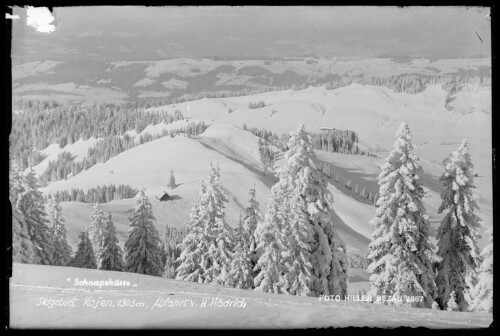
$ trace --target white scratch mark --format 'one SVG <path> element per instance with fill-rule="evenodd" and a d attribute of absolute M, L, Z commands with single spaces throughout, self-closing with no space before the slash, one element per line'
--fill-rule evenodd
<path fill-rule="evenodd" d="M 5 16 L 6 19 L 18 19 L 20 18 L 19 15 L 12 15 L 8 13 L 6 13 Z"/>
<path fill-rule="evenodd" d="M 51 33 L 55 31 L 55 26 L 51 23 L 55 20 L 48 8 L 44 7 L 37 7 L 27 6 L 27 25 L 31 26 L 37 31 L 43 33 Z"/>

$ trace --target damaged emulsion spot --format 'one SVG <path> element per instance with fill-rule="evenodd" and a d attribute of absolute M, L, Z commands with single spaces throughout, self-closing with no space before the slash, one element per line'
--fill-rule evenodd
<path fill-rule="evenodd" d="M 37 31 L 43 33 L 51 33 L 55 31 L 55 25 L 51 24 L 54 20 L 52 13 L 52 8 L 42 7 L 37 7 L 27 6 L 26 12 L 27 14 L 27 25 L 33 27 Z"/>
<path fill-rule="evenodd" d="M 18 16 L 20 15 L 13 15 L 9 13 L 6 13 L 5 16 L 6 19 L 11 19 L 13 20 L 21 18 Z"/>

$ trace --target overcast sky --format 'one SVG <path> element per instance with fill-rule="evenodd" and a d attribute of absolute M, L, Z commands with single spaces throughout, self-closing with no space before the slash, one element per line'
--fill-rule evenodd
<path fill-rule="evenodd" d="M 374 57 L 380 55 L 426 57 L 464 57 L 487 56 L 491 51 L 491 26 L 488 18 L 489 8 L 471 7 L 413 7 L 409 8 L 385 7 L 69 7 L 65 8 L 54 8 L 55 32 L 43 35 L 24 25 L 23 19 L 13 22 L 13 40 L 17 46 L 12 50 L 15 55 L 46 55 L 48 45 L 52 48 L 50 52 L 81 54 L 82 59 L 88 55 L 101 55 L 99 50 L 112 49 L 117 59 L 136 58 L 141 56 L 138 50 L 142 51 L 143 59 L 184 56 L 191 57 L 217 55 L 240 56 L 297 56 L 301 55 Z M 23 18 L 23 10 L 17 10 L 18 14 Z"/>

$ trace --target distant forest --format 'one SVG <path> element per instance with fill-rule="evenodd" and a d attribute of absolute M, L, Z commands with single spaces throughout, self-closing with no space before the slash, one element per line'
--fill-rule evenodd
<path fill-rule="evenodd" d="M 100 139 L 88 152 L 83 160 L 76 162 L 70 153 L 61 153 L 56 161 L 50 161 L 47 169 L 40 177 L 40 184 L 45 185 L 51 182 L 67 178 L 100 162 L 105 162 L 116 155 L 137 145 L 136 141 L 125 132 L 134 130 L 138 133 L 142 132 L 147 126 L 162 123 L 169 124 L 175 121 L 185 119 L 181 112 L 177 111 L 172 115 L 164 111 L 144 112 L 145 108 L 203 98 L 231 97 L 285 89 L 303 89 L 311 85 L 316 86 L 325 85 L 327 89 L 335 89 L 352 84 L 384 86 L 391 88 L 398 92 L 413 94 L 423 91 L 428 85 L 441 83 L 444 90 L 448 93 L 446 104 L 452 102 L 456 93 L 475 85 L 491 85 L 491 77 L 469 74 L 465 71 L 457 74 L 434 75 L 412 74 L 403 74 L 386 77 L 342 76 L 329 74 L 323 78 L 314 78 L 299 85 L 295 84 L 246 89 L 239 91 L 227 91 L 199 94 L 187 94 L 179 98 L 141 101 L 123 104 L 101 103 L 88 104 L 80 103 L 63 103 L 51 100 L 13 99 L 13 107 L 10 156 L 24 169 L 39 164 L 44 158 L 41 151 L 51 144 L 56 143 L 62 148 L 81 139 L 86 140 L 92 137 Z M 347 130 L 333 130 L 319 133 L 311 133 L 314 148 L 334 152 L 375 156 L 357 145 L 358 140 L 355 132 Z M 174 136 L 180 133 L 195 135 L 202 133 L 209 125 L 192 122 L 185 127 L 170 131 L 165 131 L 160 135 L 142 134 L 138 140 L 138 145 L 164 136 Z M 286 151 L 287 134 L 279 135 L 265 130 L 249 129 L 254 134 Z M 251 109 L 261 107 L 263 102 L 252 103 Z"/>
<path fill-rule="evenodd" d="M 330 129 L 318 133 L 312 132 L 308 132 L 311 138 L 314 149 L 323 150 L 329 152 L 335 152 L 339 153 L 364 155 L 377 157 L 377 156 L 362 149 L 357 144 L 359 141 L 358 135 L 355 131 L 347 130 Z M 264 129 L 260 129 L 255 127 L 248 127 L 244 123 L 242 129 L 248 131 L 269 143 L 275 146 L 284 152 L 288 150 L 287 146 L 289 138 L 289 134 L 283 133 L 279 135 L 275 132 Z"/>
<path fill-rule="evenodd" d="M 95 203 L 106 203 L 113 200 L 126 199 L 135 197 L 138 191 L 130 186 L 121 184 L 117 186 L 110 184 L 111 185 L 98 186 L 87 190 L 86 192 L 81 189 L 77 189 L 73 188 L 69 191 L 65 190 L 61 191 L 57 191 L 48 195 L 46 198 L 52 198 L 57 202 L 66 202 L 70 201 L 74 202 Z"/>
<path fill-rule="evenodd" d="M 68 144 L 72 144 L 80 139 L 87 140 L 91 137 L 100 138 L 88 151 L 87 155 L 80 161 L 75 161 L 74 157 L 68 152 L 62 152 L 55 161 L 50 161 L 45 172 L 40 174 L 39 181 L 42 186 L 55 181 L 65 179 L 91 167 L 97 163 L 106 161 L 122 152 L 144 143 L 166 136 L 174 136 L 182 133 L 190 135 L 196 135 L 201 133 L 209 126 L 203 122 L 188 121 L 187 125 L 164 131 L 158 135 L 152 135 L 148 133 L 141 134 L 137 140 L 125 133 L 129 131 L 141 132 L 150 124 L 154 125 L 159 123 L 170 124 L 176 121 L 186 119 L 180 111 L 175 111 L 174 116 L 162 111 L 158 112 L 142 112 L 133 107 L 127 105 L 97 104 L 86 106 L 82 104 L 62 104 L 54 101 L 26 100 L 16 102 L 16 109 L 23 111 L 13 114 L 12 122 L 12 131 L 10 137 L 12 159 L 16 160 L 22 169 L 36 165 L 44 159 L 41 151 L 51 144 L 58 143 L 60 148 L 64 148 Z"/>
<path fill-rule="evenodd" d="M 491 76 L 487 76 L 481 73 L 479 74 L 465 70 L 455 73 L 451 73 L 431 75 L 416 73 L 406 73 L 389 76 L 373 76 L 367 77 L 360 75 L 332 74 L 328 74 L 323 77 L 313 77 L 305 79 L 291 71 L 287 71 L 289 79 L 285 75 L 279 85 L 265 85 L 259 84 L 259 87 L 250 87 L 237 90 L 222 90 L 214 92 L 192 93 L 186 93 L 181 96 L 173 98 L 155 98 L 139 99 L 131 105 L 137 108 L 147 108 L 180 103 L 205 98 L 224 98 L 251 95 L 266 92 L 288 90 L 300 90 L 311 86 L 315 87 L 324 86 L 329 90 L 348 86 L 352 84 L 382 86 L 390 88 L 397 92 L 401 92 L 411 94 L 416 94 L 426 89 L 428 85 L 437 84 L 441 84 L 443 89 L 448 93 L 447 103 L 453 99 L 453 95 L 472 86 L 486 86 L 491 85 Z M 255 71 L 257 71 L 256 77 L 260 68 L 256 67 Z"/>

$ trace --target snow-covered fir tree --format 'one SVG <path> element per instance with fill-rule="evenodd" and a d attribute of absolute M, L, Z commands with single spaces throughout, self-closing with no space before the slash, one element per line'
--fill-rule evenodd
<path fill-rule="evenodd" d="M 263 169 L 263 173 L 265 176 L 267 172 L 273 172 L 275 168 L 276 155 L 269 146 L 263 142 L 261 138 L 259 138 L 258 143 L 258 147 L 260 156 L 260 160 L 262 164 Z"/>
<path fill-rule="evenodd" d="M 490 229 L 485 232 L 489 237 L 489 241 L 481 253 L 482 261 L 479 269 L 478 280 L 475 290 L 475 297 L 471 309 L 478 312 L 493 312 L 493 233 Z"/>
<path fill-rule="evenodd" d="M 252 255 L 250 251 L 250 234 L 244 226 L 240 216 L 239 228 L 235 232 L 234 241 L 235 245 L 234 254 L 232 255 L 232 259 L 230 263 L 229 272 L 227 279 L 226 284 L 232 287 L 243 289 L 253 289 L 253 268 L 251 259 Z"/>
<path fill-rule="evenodd" d="M 48 218 L 49 224 L 49 230 L 52 241 L 54 245 L 53 264 L 59 266 L 64 266 L 68 265 L 71 260 L 72 255 L 73 251 L 67 240 L 67 233 L 65 227 L 64 220 L 62 217 L 62 208 L 59 202 L 51 198 L 48 202 L 47 207 Z"/>
<path fill-rule="evenodd" d="M 11 163 L 9 173 L 9 183 L 10 191 L 9 196 L 11 204 L 12 214 L 12 256 L 14 262 L 27 263 L 37 263 L 37 258 L 34 249 L 35 249 L 34 245 L 29 236 L 26 221 L 20 209 L 20 204 L 21 196 L 25 190 L 26 183 L 23 175 L 18 165 L 12 160 Z"/>
<path fill-rule="evenodd" d="M 133 214 L 130 219 L 130 226 L 128 234 L 128 238 L 125 244 L 125 271 L 156 276 L 162 276 L 163 272 L 163 264 L 161 258 L 162 251 L 160 238 L 154 224 L 155 218 L 152 210 L 152 206 L 143 187 L 138 193 L 135 199 L 135 209 Z"/>
<path fill-rule="evenodd" d="M 360 195 L 361 195 L 363 198 L 368 199 L 369 196 L 367 191 L 366 188 L 367 187 L 363 187 L 363 188 Z"/>
<path fill-rule="evenodd" d="M 228 202 L 228 198 L 224 191 L 220 178 L 220 167 L 211 165 L 210 173 L 205 192 L 201 200 L 201 210 L 200 214 L 204 229 L 203 236 L 207 243 L 208 249 L 208 254 L 202 257 L 202 266 L 204 269 L 205 282 L 220 284 L 225 284 L 229 281 L 228 274 L 231 261 L 233 248 L 234 248 L 232 234 L 225 218 L 224 204 Z"/>
<path fill-rule="evenodd" d="M 181 245 L 182 252 L 179 258 L 179 265 L 176 272 L 176 279 L 200 282 L 221 284 L 225 284 L 229 282 L 228 274 L 232 258 L 233 242 L 232 233 L 225 219 L 224 204 L 229 201 L 223 189 L 220 179 L 220 168 L 211 164 L 208 181 L 202 184 L 200 195 L 196 198 L 190 213 L 190 220 L 187 224 L 187 234 Z"/>
<path fill-rule="evenodd" d="M 259 257 L 254 268 L 255 275 L 254 282 L 254 289 L 258 291 L 282 294 L 287 293 L 286 288 L 285 280 L 283 276 L 286 272 L 280 252 L 284 250 L 284 245 L 285 237 L 283 237 L 284 228 L 287 214 L 282 211 L 281 203 L 284 198 L 281 192 L 281 189 L 272 187 L 271 190 L 270 200 L 265 214 L 264 221 L 259 223 L 256 230 L 257 253 Z"/>
<path fill-rule="evenodd" d="M 170 171 L 170 176 L 168 185 L 171 189 L 175 189 L 177 185 L 176 184 L 175 178 L 173 170 Z"/>
<path fill-rule="evenodd" d="M 287 291 L 289 294 L 307 296 L 311 294 L 315 279 L 312 268 L 312 259 L 310 242 L 312 241 L 312 232 L 307 214 L 303 209 L 305 209 L 305 201 L 297 190 L 289 201 L 290 205 L 289 227 L 286 235 L 285 248 L 282 255 L 284 264 L 287 271 L 286 275 L 287 277 L 286 282 L 288 285 Z"/>
<path fill-rule="evenodd" d="M 91 223 L 88 232 L 98 264 L 98 268 L 100 269 L 100 262 L 103 251 L 104 242 L 105 238 L 105 232 L 108 219 L 107 219 L 105 214 L 102 208 L 100 203 L 97 202 L 93 207 L 93 211 L 90 217 L 91 219 Z"/>
<path fill-rule="evenodd" d="M 111 213 L 109 212 L 104 233 L 103 250 L 98 261 L 100 266 L 100 270 L 120 271 L 124 271 L 125 265 L 123 259 L 122 249 L 120 248 L 119 243 L 117 236 L 116 229 L 113 222 Z"/>
<path fill-rule="evenodd" d="M 176 279 L 181 280 L 197 282 L 204 282 L 204 271 L 201 264 L 202 256 L 208 253 L 208 247 L 206 243 L 202 238 L 204 230 L 202 225 L 204 224 L 201 220 L 201 200 L 206 190 L 206 186 L 204 181 L 202 181 L 199 193 L 195 199 L 190 210 L 189 219 L 185 226 L 187 231 L 188 232 L 179 246 L 181 254 L 177 260 L 179 265 L 176 269 Z"/>
<path fill-rule="evenodd" d="M 452 291 L 449 296 L 449 298 L 446 305 L 446 310 L 451 311 L 460 311 L 459 306 L 456 301 L 457 301 L 457 297 L 455 292 L 453 291 Z"/>
<path fill-rule="evenodd" d="M 434 310 L 441 310 L 438 303 L 435 301 L 434 301 L 431 306 L 431 309 Z"/>
<path fill-rule="evenodd" d="M 50 234 L 48 226 L 47 215 L 45 211 L 44 199 L 41 193 L 38 189 L 38 182 L 34 172 L 31 168 L 27 175 L 26 173 L 24 180 L 25 184 L 23 190 L 18 201 L 17 200 L 18 207 L 24 218 L 26 225 L 28 235 L 34 246 L 35 262 L 44 265 L 50 265 L 53 263 L 54 247 Z"/>
<path fill-rule="evenodd" d="M 25 221 L 23 216 L 21 212 L 15 208 L 12 208 L 12 229 L 13 233 L 12 240 L 12 254 L 13 262 L 26 263 L 36 263 L 36 257 L 34 251 L 34 247 L 28 235 L 27 231 L 25 227 Z"/>
<path fill-rule="evenodd" d="M 258 258 L 257 251 L 256 232 L 258 224 L 262 222 L 263 219 L 259 203 L 256 198 L 256 191 L 255 184 L 251 190 L 250 188 L 250 197 L 249 204 L 245 210 L 245 215 L 243 221 L 243 228 L 248 235 L 248 239 L 247 243 L 249 252 L 251 257 L 252 269 L 252 273 L 253 275 L 253 268 L 255 267 Z M 252 279 L 255 276 L 252 275 Z"/>
<path fill-rule="evenodd" d="M 437 301 L 443 310 L 447 308 L 447 303 L 450 299 L 450 295 L 453 291 L 455 295 L 455 301 L 460 311 L 467 311 L 473 300 L 473 293 L 477 280 L 477 270 L 480 264 L 480 253 L 477 243 L 480 237 L 477 230 L 480 226 L 481 220 L 473 211 L 478 208 L 476 202 L 477 196 L 473 194 L 474 184 L 474 174 L 472 161 L 469 153 L 467 141 L 463 140 L 459 148 L 455 151 L 443 162 L 445 170 L 440 180 L 444 188 L 441 194 L 442 203 L 437 212 L 441 213 L 447 211 L 438 230 L 437 240 L 439 261 L 435 282 L 438 288 L 438 296 Z"/>
<path fill-rule="evenodd" d="M 78 248 L 70 264 L 70 266 L 82 268 L 97 269 L 97 263 L 94 251 L 93 250 L 92 244 L 90 240 L 88 235 L 87 230 L 82 230 L 81 234 L 79 235 L 80 241 L 78 245 Z"/>
<path fill-rule="evenodd" d="M 315 296 L 324 295 L 345 295 L 347 286 L 347 261 L 345 255 L 345 245 L 338 237 L 333 221 L 333 197 L 327 188 L 328 178 L 320 168 L 320 163 L 313 150 L 310 137 L 306 132 L 304 126 L 300 125 L 298 131 L 291 134 L 288 144 L 289 149 L 285 154 L 286 164 L 279 172 L 279 181 L 272 187 L 270 200 L 263 225 L 259 227 L 258 246 L 260 257 L 255 270 L 259 273 L 254 280 L 257 290 Z M 288 272 L 291 268 L 295 273 L 295 277 Z M 307 273 L 310 267 L 311 276 Z"/>
<path fill-rule="evenodd" d="M 379 197 L 377 201 L 376 217 L 369 223 L 373 229 L 368 258 L 369 264 L 367 271 L 372 274 L 370 278 L 371 289 L 369 294 L 374 297 L 378 295 L 393 295 L 397 297 L 412 296 L 423 296 L 423 301 L 413 305 L 431 308 L 435 298 L 436 290 L 434 279 L 433 262 L 437 259 L 428 235 L 430 224 L 422 200 L 426 192 L 419 180 L 422 170 L 418 162 L 419 158 L 414 154 L 414 146 L 411 141 L 411 135 L 407 123 L 403 122 L 396 133 L 397 137 L 392 151 L 386 159 L 379 175 Z M 391 303 L 400 304 L 400 300 Z"/>
<path fill-rule="evenodd" d="M 175 278 L 175 260 L 173 255 L 167 255 L 166 258 L 164 268 L 164 272 L 163 277 L 173 279 Z"/>

